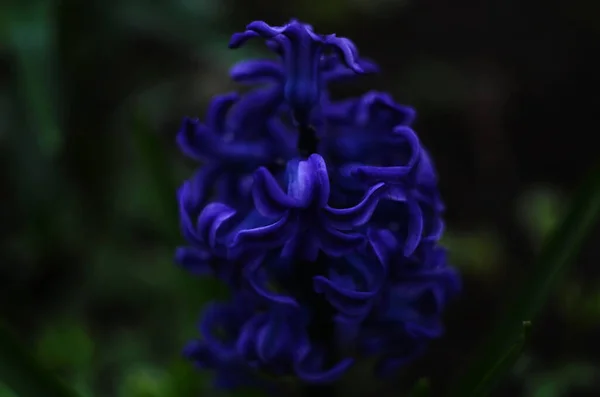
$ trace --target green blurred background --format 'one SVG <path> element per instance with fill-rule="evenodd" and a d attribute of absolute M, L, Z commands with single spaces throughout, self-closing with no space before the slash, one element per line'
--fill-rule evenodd
<path fill-rule="evenodd" d="M 600 3 L 583 0 L 539 4 L 528 0 L 309 0 L 285 2 L 270 0 L 63 0 L 2 1 L 0 16 L 0 176 L 2 194 L 0 241 L 0 314 L 44 364 L 79 390 L 82 396 L 167 397 L 215 396 L 209 375 L 196 372 L 178 356 L 185 341 L 196 336 L 195 324 L 205 302 L 225 296 L 223 288 L 210 280 L 195 279 L 173 265 L 172 253 L 180 241 L 175 209 L 175 188 L 194 168 L 176 150 L 173 139 L 182 116 L 202 116 L 211 95 L 236 89 L 228 79 L 228 69 L 237 59 L 266 53 L 259 43 L 237 51 L 227 50 L 228 37 L 256 18 L 278 25 L 295 16 L 311 23 L 322 33 L 335 33 L 354 39 L 363 55 L 379 62 L 382 74 L 363 78 L 350 87 L 333 87 L 337 95 L 355 94 L 368 89 L 389 90 L 399 101 L 418 108 L 417 131 L 435 157 L 448 210 L 446 239 L 454 263 L 464 274 L 465 292 L 447 314 L 448 336 L 433 345 L 428 355 L 403 371 L 392 383 L 364 395 L 401 396 L 419 377 L 428 376 L 439 391 L 459 374 L 509 293 L 527 271 L 545 234 L 553 228 L 573 188 L 598 152 L 596 144 L 597 84 Z M 599 248 L 591 242 L 565 277 L 534 328 L 531 346 L 496 392 L 497 396 L 550 397 L 600 395 L 600 288 Z M 10 390 L 0 387 L 0 397 L 14 396 Z"/>

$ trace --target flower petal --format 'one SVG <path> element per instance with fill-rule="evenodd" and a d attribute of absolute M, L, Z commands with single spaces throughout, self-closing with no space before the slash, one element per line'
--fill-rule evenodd
<path fill-rule="evenodd" d="M 235 210 L 224 204 L 216 202 L 215 203 L 211 203 L 206 206 L 198 217 L 198 231 L 199 235 L 204 242 L 214 249 L 217 247 L 219 234 L 220 229 L 224 226 L 226 222 L 236 214 Z"/>
<path fill-rule="evenodd" d="M 267 60 L 245 60 L 237 63 L 230 69 L 230 75 L 233 81 L 241 83 L 261 84 L 267 82 L 274 82 L 281 83 L 284 77 L 282 65 L 278 62 Z"/>
<path fill-rule="evenodd" d="M 260 214 L 267 217 L 275 217 L 282 216 L 286 211 L 299 206 L 298 200 L 283 192 L 277 181 L 269 171 L 265 168 L 261 166 L 254 174 L 254 183 L 252 193 L 255 207 Z"/>
<path fill-rule="evenodd" d="M 380 183 L 371 187 L 364 196 L 362 200 L 355 206 L 348 208 L 338 209 L 327 206 L 324 210 L 327 222 L 338 229 L 347 230 L 355 227 L 364 225 L 368 222 L 376 208 L 381 196 L 385 191 L 385 184 Z"/>
<path fill-rule="evenodd" d="M 296 362 L 294 368 L 297 375 L 302 381 L 313 384 L 317 384 L 330 383 L 340 378 L 353 364 L 354 360 L 350 358 L 343 359 L 327 370 L 322 369 L 322 359 L 321 355 L 312 350 L 309 350 Z"/>

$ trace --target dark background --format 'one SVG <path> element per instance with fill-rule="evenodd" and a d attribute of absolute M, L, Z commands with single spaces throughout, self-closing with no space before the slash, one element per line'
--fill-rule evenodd
<path fill-rule="evenodd" d="M 279 26 L 294 16 L 312 24 L 319 33 L 334 33 L 354 39 L 362 55 L 378 61 L 383 72 L 336 91 L 340 95 L 374 89 L 390 91 L 399 102 L 415 106 L 420 113 L 415 128 L 437 163 L 449 221 L 445 241 L 466 282 L 463 296 L 449 309 L 447 336 L 433 345 L 428 355 L 402 372 L 386 395 L 402 396 L 416 378 L 429 376 L 437 393 L 458 376 L 482 337 L 489 333 L 492 318 L 530 267 L 544 235 L 555 226 L 566 201 L 597 153 L 598 56 L 600 3 L 586 0 L 537 3 L 531 0 L 309 0 L 284 2 L 269 0 L 125 0 L 3 1 L 0 16 L 0 183 L 2 187 L 0 242 L 0 307 L 2 318 L 21 334 L 28 346 L 43 362 L 76 387 L 85 396 L 182 397 L 219 394 L 210 388 L 209 375 L 197 373 L 178 354 L 185 341 L 196 335 L 195 324 L 205 301 L 224 296 L 223 288 L 208 280 L 193 279 L 172 264 L 172 254 L 180 241 L 175 213 L 175 188 L 194 169 L 175 148 L 174 136 L 183 115 L 202 117 L 210 96 L 236 88 L 228 79 L 228 67 L 243 57 L 266 54 L 259 42 L 239 51 L 227 50 L 229 36 L 257 18 Z M 538 397 L 600 395 L 600 347 L 597 343 L 600 326 L 600 250 L 592 240 L 552 295 L 544 314 L 534 322 L 533 343 L 495 395 Z M 13 396 L 7 388 L 0 396 Z"/>

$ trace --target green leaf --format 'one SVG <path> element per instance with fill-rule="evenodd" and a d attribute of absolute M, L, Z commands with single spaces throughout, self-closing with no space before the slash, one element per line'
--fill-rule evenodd
<path fill-rule="evenodd" d="M 0 382 L 4 383 L 20 397 L 76 397 L 76 394 L 45 368 L 39 364 L 35 358 L 25 349 L 13 333 L 6 327 L 0 323 Z"/>
<path fill-rule="evenodd" d="M 483 396 L 488 394 L 514 366 L 522 354 L 529 340 L 531 326 L 531 322 L 525 321 L 523 324 L 522 332 L 514 343 L 506 350 L 504 354 L 500 356 L 494 364 L 480 380 L 478 384 L 472 389 L 470 396 Z"/>
<path fill-rule="evenodd" d="M 460 379 L 455 386 L 449 389 L 449 396 L 463 397 L 470 396 L 481 396 L 486 394 L 473 394 L 475 389 L 482 379 L 498 361 L 518 336 L 521 331 L 522 323 L 527 318 L 533 320 L 543 307 L 548 297 L 555 287 L 568 265 L 572 263 L 591 230 L 600 218 L 600 164 L 597 164 L 575 194 L 566 215 L 557 228 L 552 231 L 543 247 L 540 255 L 523 284 L 517 291 L 512 302 L 480 349 L 480 356 L 473 361 L 465 376 Z"/>
<path fill-rule="evenodd" d="M 58 78 L 56 27 L 54 11 L 54 2 L 43 0 L 38 0 L 31 4 L 24 5 L 18 4 L 7 7 L 8 14 L 6 32 L 8 45 L 15 59 L 18 90 L 21 96 L 21 100 L 27 110 L 27 119 L 30 123 L 29 127 L 37 136 L 37 143 L 43 154 L 50 158 L 54 157 L 61 150 L 63 137 L 60 126 L 57 105 L 61 102 L 57 96 L 58 91 L 56 82 Z"/>

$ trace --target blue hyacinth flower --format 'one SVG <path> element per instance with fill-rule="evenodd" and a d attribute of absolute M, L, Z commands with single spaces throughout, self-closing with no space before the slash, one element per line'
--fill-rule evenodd
<path fill-rule="evenodd" d="M 354 44 L 346 38 L 316 34 L 311 26 L 294 20 L 278 28 L 259 21 L 249 24 L 244 32 L 234 34 L 229 45 L 235 49 L 251 38 L 262 37 L 278 60 L 245 60 L 230 69 L 231 78 L 240 84 L 260 86 L 243 94 L 227 94 L 214 97 L 204 122 L 194 118 L 185 118 L 176 139 L 183 153 L 201 164 L 191 180 L 185 181 L 177 193 L 181 231 L 188 244 L 176 250 L 176 262 L 194 275 L 217 278 L 227 284 L 233 296 L 228 302 L 211 304 L 201 316 L 199 337 L 188 344 L 184 354 L 199 367 L 214 371 L 217 386 L 225 388 L 252 386 L 270 390 L 276 379 L 292 377 L 305 384 L 329 384 L 340 378 L 358 359 L 377 358 L 377 375 L 389 375 L 425 351 L 429 341 L 443 335 L 443 311 L 449 300 L 461 291 L 460 280 L 439 243 L 444 228 L 443 210 L 434 163 L 411 126 L 417 114 L 413 108 L 396 103 L 390 94 L 372 91 L 357 98 L 332 101 L 328 84 L 378 70 L 372 62 L 360 58 Z"/>

